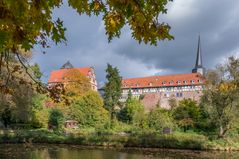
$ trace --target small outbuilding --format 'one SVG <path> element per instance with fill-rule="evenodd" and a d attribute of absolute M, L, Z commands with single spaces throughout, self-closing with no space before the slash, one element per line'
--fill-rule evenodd
<path fill-rule="evenodd" d="M 65 128 L 78 128 L 78 122 L 75 120 L 66 120 L 65 123 Z"/>
<path fill-rule="evenodd" d="M 167 127 L 166 127 L 164 128 L 163 129 L 163 134 L 171 134 L 172 133 L 172 129 Z"/>

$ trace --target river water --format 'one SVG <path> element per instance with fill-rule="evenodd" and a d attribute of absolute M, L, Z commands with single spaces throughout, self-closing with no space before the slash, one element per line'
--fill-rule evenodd
<path fill-rule="evenodd" d="M 30 145 L 14 144 L 8 145 L 3 143 L 0 147 L 0 159 L 239 159 L 239 152 L 226 152 L 213 151 L 208 152 L 204 151 L 175 150 L 150 149 L 108 149 L 85 147 L 69 145 Z"/>

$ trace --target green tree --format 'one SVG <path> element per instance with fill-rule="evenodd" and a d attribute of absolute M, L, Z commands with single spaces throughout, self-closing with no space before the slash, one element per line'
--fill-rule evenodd
<path fill-rule="evenodd" d="M 38 64 L 36 63 L 33 65 L 29 67 L 33 70 L 32 71 L 34 76 L 39 82 L 43 74 L 42 73 Z"/>
<path fill-rule="evenodd" d="M 138 113 L 135 113 L 133 120 L 133 124 L 136 128 L 140 128 L 140 130 L 145 129 L 147 129 L 149 126 L 148 113 L 147 113 L 143 110 L 139 111 L 136 112 Z"/>
<path fill-rule="evenodd" d="M 126 104 L 130 102 L 133 98 L 133 97 L 132 93 L 131 88 L 128 93 L 127 100 L 126 99 Z"/>
<path fill-rule="evenodd" d="M 45 103 L 47 100 L 47 96 L 44 94 L 35 94 L 32 98 L 32 126 L 35 128 L 47 128 L 48 126 L 49 109 L 45 107 Z"/>
<path fill-rule="evenodd" d="M 50 110 L 49 115 L 49 120 L 48 124 L 50 128 L 51 126 L 54 130 L 58 130 L 61 129 L 63 125 L 64 119 L 63 113 L 58 109 L 53 108 L 55 109 Z"/>
<path fill-rule="evenodd" d="M 38 87 L 35 84 L 34 86 L 31 78 L 37 79 L 39 82 L 41 74 L 38 64 L 30 65 L 28 63 L 31 57 L 31 52 L 23 52 L 23 56 L 19 57 L 24 64 L 28 68 L 28 72 L 23 71 L 21 64 L 18 60 L 17 56 L 9 55 L 8 58 L 8 65 L 1 66 L 0 79 L 0 112 L 3 112 L 7 107 L 11 112 L 11 123 L 8 124 L 17 123 L 15 124 L 22 123 L 30 125 L 34 123 L 35 119 L 33 97 L 36 96 Z"/>
<path fill-rule="evenodd" d="M 190 128 L 194 127 L 197 122 L 198 122 L 200 115 L 200 111 L 199 107 L 196 102 L 190 99 L 185 99 L 179 102 L 179 106 L 174 109 L 173 112 L 173 116 L 178 125 L 184 129 L 184 131 L 185 131 Z"/>
<path fill-rule="evenodd" d="M 143 112 L 144 112 L 144 107 L 140 102 L 140 101 L 129 96 L 128 97 L 128 98 L 125 104 L 125 107 L 122 108 L 118 114 L 118 119 L 124 122 L 132 124 L 134 121 L 138 113 Z"/>
<path fill-rule="evenodd" d="M 115 112 L 116 106 L 120 105 L 119 104 L 119 98 L 120 100 L 122 90 L 121 89 L 121 82 L 122 78 L 119 74 L 119 70 L 115 67 L 114 69 L 112 66 L 113 65 L 107 64 L 107 68 L 106 71 L 107 75 L 106 76 L 107 82 L 105 83 L 104 90 L 104 105 L 106 109 L 110 112 L 111 119 L 113 119 L 115 117 L 116 111 Z"/>
<path fill-rule="evenodd" d="M 230 57 L 227 63 L 223 65 L 219 65 L 215 70 L 208 71 L 206 89 L 202 98 L 202 103 L 206 109 L 210 119 L 216 124 L 218 132 L 218 138 L 224 138 L 227 132 L 232 129 L 235 128 L 239 120 L 239 93 L 238 81 L 239 77 L 239 58 Z"/>
<path fill-rule="evenodd" d="M 162 131 L 164 127 L 172 128 L 174 127 L 173 120 L 172 116 L 168 110 L 163 109 L 159 107 L 158 107 L 154 109 L 149 113 L 148 121 L 149 119 L 148 125 L 149 123 L 149 127 L 154 129 L 158 131 Z"/>
<path fill-rule="evenodd" d="M 200 116 L 196 125 L 195 126 L 196 129 L 200 131 L 204 131 L 202 132 L 210 134 L 213 132 L 216 132 L 217 126 L 216 127 L 216 122 L 210 118 L 210 113 L 208 111 L 208 107 L 204 102 L 204 96 L 202 96 L 201 99 L 199 106 L 200 112 Z"/>
<path fill-rule="evenodd" d="M 87 127 L 99 127 L 105 124 L 109 119 L 108 111 L 103 107 L 103 101 L 98 93 L 94 91 L 89 91 L 89 92 L 82 96 L 78 96 L 74 102 L 69 106 L 69 110 L 67 112 L 66 118 L 71 119 L 77 120 L 80 125 L 80 126 Z"/>
<path fill-rule="evenodd" d="M 12 114 L 12 122 L 17 122 L 27 123 L 31 122 L 32 118 L 32 98 L 34 94 L 36 89 L 33 85 L 31 78 L 28 76 L 26 72 L 19 72 L 17 71 L 21 70 L 21 65 L 15 56 L 9 56 L 9 61 L 8 65 L 1 68 L 1 72 L 3 76 L 0 76 L 0 95 L 1 97 L 0 102 L 2 106 L 0 107 L 0 111 L 6 108 L 10 109 Z M 25 57 L 21 57 L 25 62 L 29 59 L 30 55 L 30 53 L 26 53 Z M 10 74 L 12 73 L 8 73 L 8 69 L 9 70 L 16 73 Z M 33 72 L 28 72 L 33 76 L 34 76 Z M 31 67 L 29 64 L 28 68 L 30 69 Z"/>

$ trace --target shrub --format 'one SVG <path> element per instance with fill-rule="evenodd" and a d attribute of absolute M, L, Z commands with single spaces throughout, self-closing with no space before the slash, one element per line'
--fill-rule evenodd
<path fill-rule="evenodd" d="M 179 126 L 179 127 L 183 128 L 184 131 L 188 130 L 189 128 L 193 128 L 195 125 L 199 120 L 200 115 L 200 111 L 199 107 L 196 103 L 196 102 L 190 99 L 185 99 L 181 101 L 180 100 L 179 106 L 173 110 L 173 116 Z"/>
<path fill-rule="evenodd" d="M 131 123 L 132 124 L 134 120 L 138 113 L 140 113 L 144 111 L 144 107 L 143 106 L 140 102 L 139 100 L 135 99 L 131 98 L 133 99 L 128 99 L 126 102 L 126 103 L 125 107 L 121 109 L 117 116 L 118 116 L 118 119 L 123 122 L 127 123 Z"/>
<path fill-rule="evenodd" d="M 63 118 L 64 120 L 62 112 L 58 109 L 53 108 L 55 109 L 50 110 L 49 118 L 49 122 L 48 123 L 49 127 L 51 127 L 56 130 L 61 129 L 63 124 Z"/>
<path fill-rule="evenodd" d="M 97 126 L 98 127 L 104 125 L 105 125 L 106 122 L 109 121 L 109 114 L 107 110 L 103 107 L 103 102 L 100 96 L 97 92 L 90 91 L 83 96 L 76 99 L 76 101 L 69 106 L 69 111 L 67 115 L 67 118 L 77 120 L 80 125 L 84 127 L 93 127 Z"/>
<path fill-rule="evenodd" d="M 158 107 L 154 109 L 149 113 L 148 123 L 149 121 L 149 127 L 162 132 L 163 128 L 167 127 L 172 128 L 174 127 L 173 120 L 173 119 L 170 113 L 166 110 L 159 107 Z"/>

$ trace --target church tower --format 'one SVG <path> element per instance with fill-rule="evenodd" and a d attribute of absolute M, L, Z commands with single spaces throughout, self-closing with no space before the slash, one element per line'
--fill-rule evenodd
<path fill-rule="evenodd" d="M 67 61 L 61 68 L 62 69 L 71 69 L 75 67 L 69 62 L 71 61 Z"/>
<path fill-rule="evenodd" d="M 205 68 L 203 67 L 202 60 L 201 46 L 200 41 L 200 36 L 199 34 L 198 42 L 197 55 L 195 67 L 193 68 L 192 73 L 200 73 L 201 75 L 205 75 Z"/>

